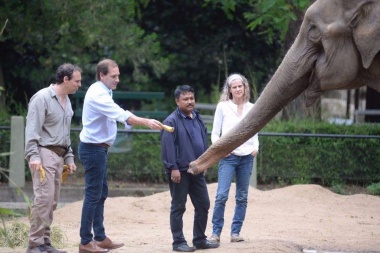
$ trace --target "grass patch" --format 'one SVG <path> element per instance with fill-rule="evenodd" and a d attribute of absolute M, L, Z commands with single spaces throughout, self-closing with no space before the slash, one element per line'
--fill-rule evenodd
<path fill-rule="evenodd" d="M 18 221 L 13 221 L 7 226 L 3 221 L 3 226 L 0 230 L 0 247 L 8 247 L 12 248 L 17 247 L 24 247 L 24 248 L 28 247 L 29 235 L 29 231 L 30 227 L 26 224 Z M 52 243 L 55 247 L 60 248 L 64 248 L 67 240 L 67 237 L 63 231 L 59 227 L 53 226 L 51 232 L 51 237 Z"/>

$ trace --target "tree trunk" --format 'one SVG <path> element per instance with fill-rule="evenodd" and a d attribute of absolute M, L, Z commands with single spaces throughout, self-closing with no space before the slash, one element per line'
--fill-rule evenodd
<path fill-rule="evenodd" d="M 373 110 L 375 109 L 380 110 L 380 93 L 373 89 L 369 87 L 367 87 L 366 98 L 366 110 Z M 380 122 L 380 116 L 378 115 L 365 115 L 365 122 Z"/>

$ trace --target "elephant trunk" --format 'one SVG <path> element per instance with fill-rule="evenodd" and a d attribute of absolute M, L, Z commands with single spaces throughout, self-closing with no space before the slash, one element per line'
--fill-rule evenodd
<path fill-rule="evenodd" d="M 241 121 L 238 125 L 225 134 L 207 150 L 196 160 L 190 163 L 188 172 L 194 174 L 201 173 L 214 164 L 220 159 L 231 152 L 257 133 L 285 106 L 304 91 L 308 87 L 312 66 L 312 59 L 309 58 L 307 62 L 300 62 L 292 57 L 295 45 L 293 45 L 270 81 L 267 85 L 251 110 Z"/>

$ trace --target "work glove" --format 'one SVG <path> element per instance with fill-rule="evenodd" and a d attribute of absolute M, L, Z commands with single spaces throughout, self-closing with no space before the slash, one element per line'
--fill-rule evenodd
<path fill-rule="evenodd" d="M 67 177 L 70 173 L 70 169 L 69 165 L 63 165 L 63 169 L 61 181 L 63 183 L 66 181 Z"/>
<path fill-rule="evenodd" d="M 39 169 L 40 177 L 40 183 L 41 183 L 45 180 L 46 176 L 45 171 L 42 166 L 42 164 Z"/>

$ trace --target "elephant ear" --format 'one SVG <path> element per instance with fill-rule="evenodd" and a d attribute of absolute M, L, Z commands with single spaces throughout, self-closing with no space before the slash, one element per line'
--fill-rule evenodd
<path fill-rule="evenodd" d="M 362 1 L 360 5 L 354 12 L 352 16 L 351 22 L 351 26 L 353 29 L 353 34 L 354 40 L 361 55 L 362 59 L 363 67 L 367 69 L 371 64 L 373 60 L 376 55 L 380 50 L 380 0 L 369 0 L 367 1 Z"/>

